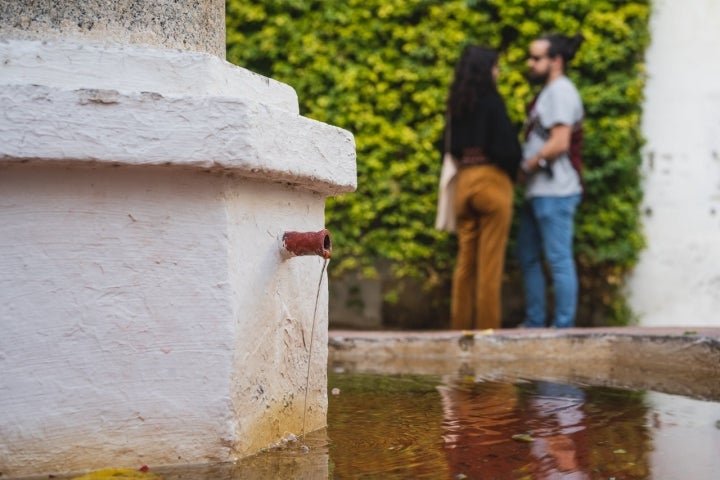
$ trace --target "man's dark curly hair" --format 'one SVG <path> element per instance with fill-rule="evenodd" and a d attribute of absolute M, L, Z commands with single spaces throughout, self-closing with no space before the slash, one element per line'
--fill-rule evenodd
<path fill-rule="evenodd" d="M 575 35 L 571 37 L 555 33 L 551 33 L 540 36 L 537 40 L 545 40 L 549 42 L 548 57 L 557 57 L 559 54 L 563 59 L 565 67 L 572 60 L 583 41 L 584 37 L 580 34 Z"/>

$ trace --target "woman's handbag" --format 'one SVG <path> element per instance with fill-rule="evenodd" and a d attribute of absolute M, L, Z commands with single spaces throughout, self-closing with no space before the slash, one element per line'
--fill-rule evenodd
<path fill-rule="evenodd" d="M 447 123 L 448 133 L 445 140 L 445 149 L 439 183 L 438 201 L 435 228 L 442 231 L 456 232 L 456 219 L 454 205 L 454 200 L 456 188 L 458 167 L 458 163 L 454 156 L 450 153 L 450 122 L 448 117 Z"/>
<path fill-rule="evenodd" d="M 438 201 L 435 229 L 451 232 L 456 232 L 456 221 L 454 205 L 454 198 L 456 189 L 457 175 L 457 162 L 450 152 L 446 152 L 443 157 L 443 162 L 440 175 Z"/>

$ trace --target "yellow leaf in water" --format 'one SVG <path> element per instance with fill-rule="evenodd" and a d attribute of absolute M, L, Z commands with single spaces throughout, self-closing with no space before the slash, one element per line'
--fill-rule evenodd
<path fill-rule="evenodd" d="M 534 438 L 529 434 L 525 433 L 526 434 L 518 434 L 512 435 L 512 439 L 517 441 L 526 442 L 533 442 Z"/>
<path fill-rule="evenodd" d="M 623 454 L 628 453 L 623 449 L 617 449 L 612 452 L 618 454 Z"/>
<path fill-rule="evenodd" d="M 162 478 L 156 475 L 136 470 L 120 468 L 112 468 L 110 469 L 105 469 L 92 472 L 86 474 L 72 479 L 73 480 L 162 480 Z"/>

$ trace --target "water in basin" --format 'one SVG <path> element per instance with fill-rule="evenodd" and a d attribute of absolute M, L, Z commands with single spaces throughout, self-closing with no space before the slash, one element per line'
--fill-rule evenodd
<path fill-rule="evenodd" d="M 150 467 L 150 471 L 166 480 L 314 479 L 569 479 L 716 479 L 720 470 L 720 402 L 658 392 L 560 381 L 543 381 L 519 378 L 482 378 L 471 374 L 427 375 L 355 373 L 341 370 L 328 372 L 328 429 L 309 433 L 304 438 L 233 464 L 220 464 L 191 467 Z M 74 476 L 55 476 L 59 479 L 70 479 Z"/>
<path fill-rule="evenodd" d="M 329 388 L 339 388 L 339 395 L 330 397 L 328 437 L 333 478 L 560 479 L 665 479 L 678 478 L 713 479 L 720 473 L 720 404 L 676 395 L 610 387 L 516 379 L 495 380 L 456 375 L 430 376 L 351 374 L 330 374 Z"/>

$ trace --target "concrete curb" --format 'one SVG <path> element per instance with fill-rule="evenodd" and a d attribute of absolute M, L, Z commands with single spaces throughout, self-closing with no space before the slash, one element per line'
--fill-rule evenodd
<path fill-rule="evenodd" d="M 362 372 L 444 375 L 449 374 L 471 375 L 484 378 L 538 379 L 639 389 L 646 389 L 710 400 L 720 400 L 720 328 L 589 328 L 560 330 L 533 330 L 525 329 L 490 331 L 388 332 L 331 331 L 329 337 L 329 367 Z"/>

